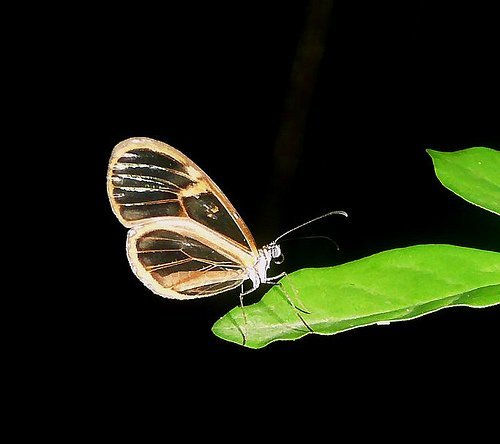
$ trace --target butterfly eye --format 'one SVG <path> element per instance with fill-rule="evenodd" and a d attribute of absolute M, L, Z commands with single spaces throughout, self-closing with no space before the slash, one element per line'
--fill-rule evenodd
<path fill-rule="evenodd" d="M 283 263 L 284 261 L 284 255 L 282 253 L 276 258 L 274 258 L 274 259 L 275 264 L 279 264 L 278 265 Z"/>

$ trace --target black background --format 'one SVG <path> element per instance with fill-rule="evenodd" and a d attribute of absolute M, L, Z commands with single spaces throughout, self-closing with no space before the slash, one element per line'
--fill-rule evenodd
<path fill-rule="evenodd" d="M 88 267 L 78 302 L 87 317 L 79 332 L 80 343 L 96 368 L 118 362 L 132 368 L 148 367 L 154 361 L 157 376 L 174 363 L 196 360 L 204 368 L 215 362 L 228 362 L 227 374 L 238 374 L 242 371 L 236 358 L 255 362 L 263 356 L 292 354 L 275 372 L 296 374 L 298 367 L 319 369 L 325 374 L 335 368 L 390 366 L 400 362 L 432 367 L 436 361 L 489 368 L 497 344 L 499 307 L 482 310 L 455 307 L 408 322 L 362 328 L 334 336 L 310 336 L 294 342 L 278 342 L 256 352 L 218 339 L 209 330 L 215 321 L 238 303 L 237 291 L 194 301 L 163 300 L 149 292 L 130 272 L 125 253 L 126 230 L 113 216 L 106 195 L 106 166 L 113 146 L 126 137 L 147 136 L 167 142 L 184 152 L 215 180 L 244 218 L 260 247 L 290 227 L 335 208 L 349 211 L 350 219 L 332 218 L 305 229 L 301 235 L 329 235 L 337 241 L 342 251 L 338 253 L 325 241 L 299 241 L 286 243 L 284 269 L 289 272 L 303 267 L 336 265 L 391 248 L 430 243 L 444 243 L 499 251 L 498 217 L 453 195 L 438 182 L 425 148 L 449 151 L 475 146 L 500 147 L 498 72 L 495 65 L 498 54 L 498 38 L 490 9 L 477 3 L 462 7 L 455 4 L 423 1 L 393 3 L 336 1 L 329 15 L 323 55 L 316 75 L 302 80 L 312 91 L 303 129 L 286 129 L 302 137 L 296 145 L 300 151 L 284 153 L 297 161 L 295 172 L 275 177 L 282 158 L 274 150 L 287 121 L 306 105 L 292 106 L 292 115 L 286 111 L 295 56 L 311 9 L 311 2 L 239 2 L 235 4 L 193 4 L 183 7 L 129 6 L 81 11 L 66 25 L 74 38 L 63 61 L 68 71 L 76 74 L 67 85 L 68 118 L 76 130 L 90 172 L 92 221 L 84 231 L 91 236 L 80 252 Z M 262 288 L 246 300 L 248 304 L 259 299 L 266 290 Z M 77 310 L 66 314 L 69 324 L 81 316 Z M 315 355 L 304 360 L 298 354 Z M 213 354 L 213 362 L 203 356 Z"/>

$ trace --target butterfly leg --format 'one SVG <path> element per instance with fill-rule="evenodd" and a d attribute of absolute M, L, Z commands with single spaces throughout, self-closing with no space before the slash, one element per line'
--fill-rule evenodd
<path fill-rule="evenodd" d="M 244 311 L 243 297 L 246 293 L 247 295 L 249 291 L 245 292 L 242 283 L 241 287 L 241 291 L 239 295 L 240 302 L 240 306 L 242 311 L 243 316 L 245 325 L 247 324 L 247 319 L 245 309 Z"/>
<path fill-rule="evenodd" d="M 280 279 L 283 277 L 287 276 L 287 273 L 285 272 L 283 272 L 276 276 L 268 277 L 267 276 L 265 283 L 269 283 L 275 285 L 273 284 L 278 284 L 275 282 L 271 282 L 271 281 Z"/>
<path fill-rule="evenodd" d="M 242 333 L 243 337 L 243 345 L 245 345 L 246 341 L 247 323 L 247 319 L 246 312 L 244 308 L 243 297 L 244 296 L 254 291 L 258 288 L 259 284 L 259 282 L 255 281 L 252 278 L 252 287 L 244 292 L 244 286 L 242 282 L 241 286 L 241 290 L 239 296 L 240 302 L 240 306 L 241 308 L 244 321 L 244 325 Z"/>

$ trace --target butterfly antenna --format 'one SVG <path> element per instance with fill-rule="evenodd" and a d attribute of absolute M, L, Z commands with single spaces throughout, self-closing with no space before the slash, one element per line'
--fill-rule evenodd
<path fill-rule="evenodd" d="M 342 215 L 348 218 L 348 214 L 344 211 L 333 211 L 328 213 L 327 213 L 312 219 L 287 231 L 274 240 L 274 243 L 281 239 L 292 232 L 293 232 L 305 226 L 324 218 L 333 215 Z"/>

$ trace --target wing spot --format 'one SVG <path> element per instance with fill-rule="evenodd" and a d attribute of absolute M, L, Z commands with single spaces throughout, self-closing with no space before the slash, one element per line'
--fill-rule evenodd
<path fill-rule="evenodd" d="M 185 167 L 186 171 L 186 172 L 191 178 L 200 179 L 202 178 L 202 176 L 198 170 L 191 165 L 188 165 Z"/>
<path fill-rule="evenodd" d="M 184 198 L 187 197 L 192 197 L 199 198 L 199 195 L 205 193 L 209 191 L 209 188 L 207 184 L 204 180 L 200 180 L 200 181 L 194 183 L 185 188 L 180 190 L 178 193 L 179 196 Z"/>

